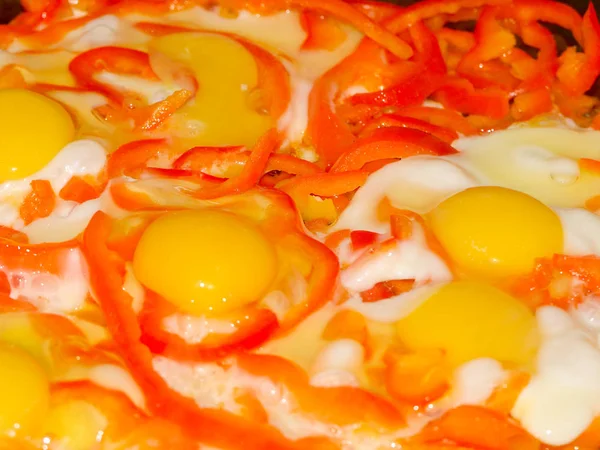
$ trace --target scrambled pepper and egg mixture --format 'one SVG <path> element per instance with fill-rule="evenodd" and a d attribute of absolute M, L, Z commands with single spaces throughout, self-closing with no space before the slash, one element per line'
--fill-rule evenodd
<path fill-rule="evenodd" d="M 600 130 L 600 100 L 592 95 L 600 70 L 600 25 L 592 3 L 584 15 L 553 0 L 426 0 L 405 8 L 368 0 L 23 0 L 24 13 L 0 29 L 0 449 L 12 450 L 262 450 L 598 450 L 600 442 Z M 558 26 L 573 36 L 573 46 L 557 45 L 554 32 Z"/>

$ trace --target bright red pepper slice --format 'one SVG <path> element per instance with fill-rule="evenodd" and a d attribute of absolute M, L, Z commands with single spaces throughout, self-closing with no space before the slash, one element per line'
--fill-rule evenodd
<path fill-rule="evenodd" d="M 351 149 L 341 155 L 329 171 L 333 173 L 360 170 L 366 163 L 380 159 L 399 158 L 422 154 L 441 156 L 456 153 L 456 150 L 447 143 L 429 134 L 419 130 L 410 128 L 392 127 L 377 129 L 369 136 L 359 139 Z"/>
<path fill-rule="evenodd" d="M 375 129 L 389 127 L 401 127 L 419 130 L 432 135 L 445 142 L 450 143 L 458 138 L 458 133 L 451 129 L 445 127 L 434 125 L 426 121 L 411 117 L 398 114 L 385 114 L 367 124 L 360 134 L 362 137 L 370 135 Z"/>
<path fill-rule="evenodd" d="M 447 81 L 444 86 L 439 89 L 434 96 L 434 99 L 440 102 L 446 107 L 463 113 L 484 116 L 494 119 L 501 119 L 507 116 L 509 112 L 509 93 L 502 89 L 493 87 L 476 90 L 471 83 L 465 79 L 453 79 Z"/>
<path fill-rule="evenodd" d="M 351 104 L 365 104 L 383 106 L 394 106 L 401 107 L 421 104 L 438 88 L 443 84 L 443 80 L 446 73 L 446 66 L 436 37 L 423 22 L 417 22 L 409 28 L 415 50 L 413 61 L 405 62 L 399 69 L 398 77 L 393 85 L 382 90 L 371 93 L 355 94 L 350 99 Z"/>

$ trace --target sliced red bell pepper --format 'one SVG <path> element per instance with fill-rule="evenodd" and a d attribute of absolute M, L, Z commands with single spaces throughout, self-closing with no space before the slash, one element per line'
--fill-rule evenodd
<path fill-rule="evenodd" d="M 274 355 L 241 353 L 236 356 L 237 365 L 243 370 L 253 375 L 270 379 L 275 383 L 281 384 L 291 391 L 299 408 L 299 412 L 315 417 L 325 422 L 342 426 L 346 425 L 365 424 L 376 429 L 396 429 L 404 425 L 404 415 L 395 405 L 384 398 L 360 388 L 347 386 L 335 387 L 314 387 L 310 385 L 308 376 L 302 369 L 286 359 Z"/>
<path fill-rule="evenodd" d="M 147 292 L 142 310 L 138 318 L 141 331 L 141 341 L 154 353 L 174 358 L 181 361 L 215 360 L 237 351 L 255 348 L 267 340 L 279 327 L 278 319 L 273 312 L 267 309 L 252 307 L 244 308 L 227 315 L 219 317 L 218 321 L 227 321 L 236 325 L 236 331 L 230 334 L 224 334 L 212 333 L 205 337 L 200 343 L 194 344 L 187 343 L 183 338 L 164 329 L 163 320 L 170 315 L 177 313 L 177 308 L 152 292 Z"/>
<path fill-rule="evenodd" d="M 300 22 L 307 36 L 302 44 L 301 48 L 305 50 L 326 50 L 331 51 L 336 49 L 346 38 L 346 36 L 337 23 L 330 18 L 324 16 L 319 13 L 312 11 L 306 11 L 301 14 Z"/>
<path fill-rule="evenodd" d="M 19 211 L 20 216 L 26 225 L 37 219 L 48 217 L 54 209 L 56 204 L 56 195 L 49 181 L 47 180 L 34 180 L 30 182 L 31 188 L 30 193 L 26 196 L 21 205 Z"/>
<path fill-rule="evenodd" d="M 498 5 L 511 3 L 511 0 L 454 0 L 450 1 L 446 0 L 424 0 L 410 5 L 405 8 L 395 16 L 385 21 L 384 25 L 394 33 L 399 33 L 407 29 L 411 24 L 437 16 L 446 14 L 450 15 L 455 14 L 462 9 L 467 9 L 478 8 L 485 5 Z"/>
<path fill-rule="evenodd" d="M 428 424 L 421 434 L 416 437 L 417 441 L 436 442 L 447 440 L 459 445 L 471 446 L 493 450 L 510 450 L 514 448 L 514 443 L 519 441 L 519 447 L 525 449 L 534 449 L 539 447 L 539 441 L 503 415 L 480 406 L 463 405 L 448 411 L 440 418 Z"/>
<path fill-rule="evenodd" d="M 461 114 L 456 111 L 441 108 L 422 106 L 405 107 L 398 111 L 398 113 L 404 116 L 416 118 L 445 128 L 453 130 L 464 135 L 470 135 L 477 134 L 478 130 L 469 123 Z"/>
<path fill-rule="evenodd" d="M 250 151 L 243 151 L 241 147 L 197 147 L 187 151 L 176 160 L 173 164 L 174 168 L 186 169 L 206 173 L 210 171 L 214 164 L 218 164 L 220 173 L 223 172 L 227 173 L 226 166 L 243 167 L 246 163 L 250 155 Z M 286 154 L 272 154 L 269 158 L 267 165 L 264 172 L 279 171 L 295 175 L 308 175 L 323 172 L 317 165 L 308 161 Z"/>
<path fill-rule="evenodd" d="M 97 213 L 92 219 L 84 234 L 83 242 L 85 252 L 89 262 L 91 283 L 106 316 L 107 326 L 113 337 L 120 352 L 136 381 L 146 395 L 147 405 L 152 412 L 182 425 L 190 436 L 205 444 L 233 450 L 239 447 L 239 443 L 243 442 L 247 449 L 258 450 L 268 449 L 286 450 L 314 448 L 305 442 L 297 444 L 286 439 L 276 430 L 263 424 L 247 421 L 226 411 L 199 407 L 193 399 L 183 396 L 170 388 L 153 368 L 151 351 L 140 341 L 141 333 L 136 314 L 131 305 L 132 299 L 122 288 L 124 280 L 124 262 L 116 253 L 108 249 L 106 245 L 111 233 L 112 221 L 105 213 Z"/>
<path fill-rule="evenodd" d="M 75 57 L 69 64 L 69 69 L 78 84 L 86 88 L 99 91 L 120 104 L 124 101 L 126 96 L 131 95 L 136 97 L 137 93 L 126 92 L 112 85 L 99 81 L 96 76 L 104 71 L 120 75 L 126 75 L 138 77 L 151 81 L 159 81 L 158 77 L 151 68 L 148 54 L 140 51 L 126 48 L 109 46 L 96 48 L 82 53 Z"/>
<path fill-rule="evenodd" d="M 109 156 L 107 163 L 107 174 L 110 179 L 122 176 L 127 176 L 137 178 L 148 167 L 150 162 L 161 158 L 174 159 L 180 154 L 172 149 L 167 143 L 166 139 L 148 139 L 150 140 L 133 141 L 121 146 Z"/>
<path fill-rule="evenodd" d="M 523 23 L 540 22 L 546 22 L 555 24 L 570 31 L 578 42 L 582 42 L 581 24 L 582 20 L 580 14 L 571 6 L 565 3 L 552 0 L 520 0 L 517 2 L 504 2 L 501 7 L 500 16 L 513 18 Z"/>
<path fill-rule="evenodd" d="M 468 80 L 464 79 L 450 79 L 434 94 L 434 99 L 440 102 L 446 107 L 463 113 L 484 116 L 494 119 L 501 119 L 506 117 L 509 112 L 509 93 L 501 89 L 492 87 L 476 90 Z"/>
<path fill-rule="evenodd" d="M 589 7 L 584 16 L 582 24 L 582 45 L 584 49 L 584 54 L 577 53 L 574 49 L 569 49 L 561 55 L 561 65 L 558 71 L 557 75 L 566 90 L 573 96 L 582 95 L 591 88 L 600 73 L 600 24 L 593 3 L 590 2 Z"/>
<path fill-rule="evenodd" d="M 445 142 L 450 143 L 458 138 L 458 133 L 451 129 L 435 125 L 425 121 L 411 117 L 405 116 L 398 114 L 385 114 L 373 120 L 365 126 L 361 132 L 361 137 L 367 136 L 373 133 L 375 129 L 390 127 L 400 127 L 413 129 L 425 132 Z"/>
<path fill-rule="evenodd" d="M 420 105 L 425 100 L 438 88 L 442 85 L 446 70 L 446 66 L 436 37 L 423 22 L 417 22 L 409 27 L 409 31 L 415 50 L 413 61 L 406 62 L 394 70 L 398 72 L 392 86 L 372 93 L 355 94 L 349 99 L 352 104 L 365 104 L 383 106 L 394 106 L 399 107 L 415 105 Z"/>
<path fill-rule="evenodd" d="M 67 201 L 73 201 L 78 203 L 82 203 L 99 197 L 106 186 L 106 180 L 100 180 L 88 179 L 85 177 L 76 176 L 71 178 L 59 192 L 59 197 Z"/>
<path fill-rule="evenodd" d="M 371 135 L 360 139 L 346 152 L 342 154 L 331 168 L 330 173 L 360 170 L 366 163 L 380 159 L 399 158 L 422 154 L 435 155 L 449 155 L 457 151 L 447 143 L 429 134 L 419 130 L 410 128 L 390 127 L 375 130 Z"/>
<path fill-rule="evenodd" d="M 526 121 L 538 115 L 552 111 L 553 105 L 551 94 L 549 90 L 545 88 L 542 88 L 537 90 L 524 93 L 516 96 L 511 107 L 511 116 L 516 121 Z"/>

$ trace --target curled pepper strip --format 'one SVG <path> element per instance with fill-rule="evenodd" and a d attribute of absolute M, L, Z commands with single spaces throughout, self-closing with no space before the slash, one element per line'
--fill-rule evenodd
<path fill-rule="evenodd" d="M 369 162 L 383 159 L 400 158 L 416 155 L 449 155 L 457 151 L 447 143 L 425 132 L 411 128 L 390 127 L 376 130 L 369 136 L 359 139 L 352 148 L 342 154 L 331 168 L 330 173 L 335 173 L 360 170 Z"/>
<path fill-rule="evenodd" d="M 195 439 L 206 444 L 232 450 L 238 448 L 240 442 L 244 442 L 245 448 L 256 450 L 270 449 L 285 450 L 295 450 L 315 448 L 307 443 L 295 443 L 287 440 L 272 427 L 252 422 L 248 422 L 228 412 L 221 410 L 198 407 L 193 399 L 185 397 L 171 389 L 153 368 L 151 351 L 141 342 L 141 332 L 137 317 L 131 305 L 133 298 L 122 289 L 124 281 L 124 268 L 123 261 L 116 252 L 109 249 L 106 244 L 110 239 L 112 224 L 112 219 L 100 211 L 92 219 L 84 234 L 83 247 L 90 266 L 90 281 L 107 319 L 107 326 L 135 380 L 146 395 L 148 408 L 155 414 L 184 425 L 187 433 Z"/>

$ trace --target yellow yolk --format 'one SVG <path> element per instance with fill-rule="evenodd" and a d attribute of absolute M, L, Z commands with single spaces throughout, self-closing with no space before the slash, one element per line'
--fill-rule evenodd
<path fill-rule="evenodd" d="M 452 364 L 458 364 L 480 357 L 490 357 L 506 363 L 526 364 L 531 360 L 537 344 L 537 329 L 534 314 L 522 303 L 508 294 L 490 285 L 469 281 L 458 281 L 443 286 L 405 318 L 397 322 L 397 333 L 401 340 L 411 349 L 444 349 Z"/>
<path fill-rule="evenodd" d="M 45 426 L 45 430 L 44 434 L 50 438 L 52 442 L 58 441 L 57 448 L 61 448 L 60 442 L 64 442 L 66 448 L 73 450 L 86 450 L 94 448 L 97 444 L 98 436 L 107 425 L 105 417 L 93 406 L 82 399 L 81 401 L 72 401 L 67 403 L 59 404 L 50 409 Z"/>
<path fill-rule="evenodd" d="M 49 406 L 50 389 L 48 380 L 45 371 L 31 355 L 19 348 L 4 344 L 0 346 L 0 433 L 15 433 L 25 435 L 38 427 L 47 411 Z"/>
<path fill-rule="evenodd" d="M 260 93 L 255 90 L 258 80 L 258 71 L 254 57 L 244 46 L 234 40 L 221 35 L 196 33 L 178 33 L 156 39 L 151 44 L 152 51 L 190 70 L 198 82 L 198 89 L 195 99 L 179 110 L 171 122 L 173 133 L 184 138 L 188 136 L 191 144 L 200 145 L 245 145 L 250 146 L 273 125 L 272 118 L 258 111 L 258 105 L 253 104 L 256 96 L 260 97 Z M 176 128 L 186 128 L 180 132 Z"/>
<path fill-rule="evenodd" d="M 58 152 L 74 138 L 75 129 L 71 118 L 67 111 L 56 101 L 37 93 L 22 89 L 0 90 L 0 121 L 2 128 L 0 135 L 0 147 L 2 154 L 0 161 L 0 181 L 19 179 L 29 176 L 42 169 L 55 157 Z"/>
<path fill-rule="evenodd" d="M 503 277 L 522 274 L 532 269 L 536 258 L 548 257 L 561 252 L 563 247 L 563 232 L 560 220 L 554 212 L 542 203 L 526 194 L 509 189 L 498 187 L 476 187 L 462 191 L 439 204 L 429 215 L 430 223 L 433 231 L 450 256 L 467 274 L 489 278 Z"/>
<path fill-rule="evenodd" d="M 134 254 L 133 265 L 134 274 L 143 285 L 159 294 L 186 312 L 199 315 L 212 315 L 230 311 L 261 299 L 268 289 L 276 275 L 277 259 L 275 248 L 264 234 L 250 223 L 231 213 L 207 210 L 194 210 L 167 213 L 150 224 L 143 234 Z"/>

